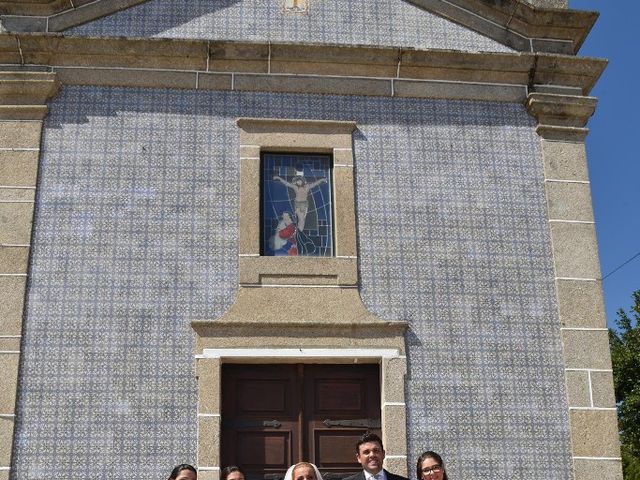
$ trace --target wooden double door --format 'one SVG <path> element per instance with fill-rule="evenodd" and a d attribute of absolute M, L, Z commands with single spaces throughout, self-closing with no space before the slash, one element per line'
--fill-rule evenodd
<path fill-rule="evenodd" d="M 378 365 L 317 365 L 313 364 L 241 365 L 224 364 L 222 368 L 222 466 L 237 465 L 243 468 L 251 480 L 281 480 L 287 468 L 292 464 L 302 461 L 310 461 L 318 466 L 326 480 L 338 479 L 361 470 L 355 459 L 355 445 L 359 436 L 368 431 L 380 434 L 380 385 Z"/>

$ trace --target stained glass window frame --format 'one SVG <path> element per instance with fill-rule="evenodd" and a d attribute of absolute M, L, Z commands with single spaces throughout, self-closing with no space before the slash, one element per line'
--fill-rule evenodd
<path fill-rule="evenodd" d="M 267 257 L 303 256 L 310 258 L 335 258 L 336 252 L 334 169 L 334 159 L 332 153 L 318 152 L 260 151 L 260 255 Z M 295 227 L 301 222 L 299 217 L 303 214 L 295 197 L 297 189 L 301 187 L 307 189 L 307 199 L 303 203 L 309 207 L 303 221 L 304 225 L 302 232 Z M 274 157 L 284 159 L 293 159 L 288 167 L 281 164 L 278 173 L 281 180 L 275 180 L 269 164 Z M 286 202 L 274 208 L 272 195 L 274 186 L 280 192 L 276 202 Z M 308 162 L 326 163 L 325 168 L 311 168 Z M 308 252 L 315 247 L 314 253 Z M 304 182 L 297 185 L 293 182 Z"/>

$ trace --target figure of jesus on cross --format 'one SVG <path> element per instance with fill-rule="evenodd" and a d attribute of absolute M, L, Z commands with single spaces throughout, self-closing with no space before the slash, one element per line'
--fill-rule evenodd
<path fill-rule="evenodd" d="M 308 196 L 311 190 L 315 187 L 327 181 L 325 177 L 311 183 L 307 183 L 306 179 L 301 175 L 296 175 L 290 183 L 277 175 L 273 177 L 273 179 L 280 182 L 289 188 L 292 189 L 295 195 L 294 200 L 294 208 L 297 219 L 297 227 L 299 231 L 303 231 L 308 210 L 309 203 Z"/>

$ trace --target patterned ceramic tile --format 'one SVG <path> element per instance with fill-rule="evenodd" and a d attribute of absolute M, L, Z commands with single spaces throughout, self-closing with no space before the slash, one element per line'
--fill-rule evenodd
<path fill-rule="evenodd" d="M 378 45 L 461 50 L 466 51 L 490 51 L 509 52 L 514 50 L 484 36 L 402 0 L 383 1 L 361 0 L 308 0 L 308 10 L 302 14 L 285 13 L 282 0 L 190 0 L 186 2 L 179 0 L 151 0 L 143 4 L 69 30 L 66 34 L 86 36 L 126 36 L 256 41 L 327 43 L 357 45 Z"/>
<path fill-rule="evenodd" d="M 409 377 L 407 387 L 410 472 L 417 453 L 427 448 L 443 452 L 453 478 L 525 479 L 538 474 L 540 465 L 554 465 L 544 475 L 554 480 L 569 480 L 571 473 L 564 382 L 541 165 L 533 121 L 520 104 L 357 97 L 66 87 L 51 104 L 44 134 L 19 394 L 15 470 L 18 480 L 50 478 L 133 479 L 165 478 L 172 463 L 196 460 L 196 388 L 194 380 L 192 319 L 219 317 L 233 302 L 237 281 L 239 185 L 237 116 L 357 120 L 354 142 L 361 293 L 366 306 L 385 320 L 408 320 Z"/>

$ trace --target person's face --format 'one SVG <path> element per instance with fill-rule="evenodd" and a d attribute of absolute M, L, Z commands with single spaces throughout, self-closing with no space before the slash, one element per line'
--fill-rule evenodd
<path fill-rule="evenodd" d="M 175 480 L 197 480 L 197 477 L 195 473 L 189 470 L 182 470 L 178 475 Z"/>
<path fill-rule="evenodd" d="M 282 215 L 282 219 L 285 225 L 289 226 L 292 222 L 291 216 L 287 213 L 285 213 Z"/>
<path fill-rule="evenodd" d="M 299 178 L 294 181 L 295 185 L 299 187 L 303 186 L 304 184 L 305 183 L 303 179 Z"/>
<path fill-rule="evenodd" d="M 366 471 L 372 474 L 376 474 L 382 470 L 385 453 L 384 451 L 378 442 L 367 442 L 360 445 L 358 451 L 357 460 Z"/>
<path fill-rule="evenodd" d="M 429 457 L 423 460 L 421 467 L 422 471 L 422 480 L 440 480 L 443 478 L 444 470 L 441 464 L 434 458 Z"/>
<path fill-rule="evenodd" d="M 235 471 L 227 475 L 227 480 L 245 480 L 245 476 L 241 473 L 243 472 Z"/>
<path fill-rule="evenodd" d="M 301 465 L 293 469 L 293 480 L 316 480 L 315 473 L 314 469 L 312 467 L 305 465 Z"/>

